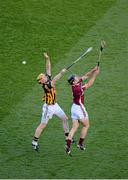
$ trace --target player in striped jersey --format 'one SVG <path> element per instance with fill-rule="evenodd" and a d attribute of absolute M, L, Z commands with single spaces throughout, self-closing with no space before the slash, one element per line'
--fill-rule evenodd
<path fill-rule="evenodd" d="M 68 80 L 69 83 L 72 87 L 73 100 L 73 104 L 71 109 L 71 113 L 72 121 L 73 122 L 72 127 L 69 133 L 68 137 L 66 141 L 66 153 L 69 154 L 70 154 L 71 150 L 72 139 L 80 124 L 80 123 L 82 124 L 82 128 L 81 130 L 79 142 L 78 141 L 77 147 L 81 150 L 85 150 L 85 147 L 83 143 L 85 138 L 86 138 L 87 133 L 89 128 L 89 119 L 88 114 L 85 108 L 84 103 L 84 92 L 92 86 L 96 78 L 99 73 L 99 67 L 96 66 L 96 67 L 89 72 L 84 75 L 85 76 L 79 77 L 75 75 L 70 76 L 70 77 Z M 88 82 L 88 83 L 83 84 L 83 80 L 89 79 Z"/>
<path fill-rule="evenodd" d="M 34 150 L 38 150 L 39 148 L 39 146 L 38 141 L 42 133 L 46 127 L 49 120 L 50 119 L 55 115 L 61 119 L 63 124 L 63 128 L 65 133 L 66 138 L 67 137 L 69 133 L 68 118 L 65 113 L 61 108 L 56 101 L 56 83 L 64 74 L 67 70 L 66 69 L 62 69 L 59 74 L 57 74 L 52 80 L 51 77 L 51 65 L 50 58 L 47 53 L 44 53 L 44 55 L 46 62 L 46 74 L 41 73 L 37 78 L 38 83 L 41 85 L 44 90 L 45 96 L 41 99 L 43 99 L 44 103 L 42 110 L 42 115 L 41 122 L 35 131 L 34 137 L 32 141 L 32 145 Z"/>

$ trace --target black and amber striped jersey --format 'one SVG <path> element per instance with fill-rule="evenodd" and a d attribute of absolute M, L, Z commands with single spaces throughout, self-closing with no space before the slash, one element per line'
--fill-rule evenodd
<path fill-rule="evenodd" d="M 43 86 L 42 86 L 44 90 L 45 94 L 42 99 L 46 104 L 51 105 L 56 103 L 56 90 L 53 86 L 52 88 L 51 81 L 50 79 L 47 83 L 43 84 Z"/>

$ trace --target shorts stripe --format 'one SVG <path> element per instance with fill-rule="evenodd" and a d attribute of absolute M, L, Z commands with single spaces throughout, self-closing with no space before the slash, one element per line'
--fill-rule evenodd
<path fill-rule="evenodd" d="M 86 117 L 86 113 L 85 110 L 81 104 L 80 105 L 81 109 L 83 113 L 84 117 Z"/>

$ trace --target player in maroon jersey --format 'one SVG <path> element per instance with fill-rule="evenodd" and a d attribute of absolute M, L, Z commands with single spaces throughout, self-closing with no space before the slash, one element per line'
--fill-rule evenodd
<path fill-rule="evenodd" d="M 92 86 L 96 78 L 100 71 L 99 67 L 97 66 L 94 68 L 89 72 L 84 75 L 85 76 L 79 77 L 75 75 L 70 76 L 68 80 L 69 83 L 72 87 L 73 100 L 73 104 L 71 108 L 71 112 L 72 122 L 73 122 L 72 127 L 69 133 L 68 137 L 66 141 L 66 153 L 69 154 L 70 154 L 71 150 L 71 146 L 73 137 L 78 128 L 81 122 L 82 126 L 82 128 L 81 130 L 79 142 L 78 141 L 77 147 L 81 150 L 85 150 L 86 147 L 85 147 L 83 143 L 86 137 L 89 127 L 89 119 L 88 114 L 85 108 L 84 103 L 84 92 Z M 88 79 L 88 82 L 84 84 L 83 81 L 85 80 Z"/>

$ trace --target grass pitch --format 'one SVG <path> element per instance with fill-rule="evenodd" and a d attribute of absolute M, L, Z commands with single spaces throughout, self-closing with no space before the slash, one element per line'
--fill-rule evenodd
<path fill-rule="evenodd" d="M 5 179 L 9 178 L 14 179 L 26 178 L 37 179 L 65 178 L 69 179 L 92 178 L 110 178 L 114 179 L 123 178 L 128 178 L 128 158 L 127 153 L 128 141 L 127 139 L 128 135 L 127 131 L 128 127 L 127 118 L 127 78 L 128 32 L 127 18 L 128 16 L 128 4 L 127 0 L 95 0 L 59 1 L 55 0 L 49 1 L 44 0 L 12 1 L 6 0 L 4 1 L 0 0 L 0 27 L 0 45 L 1 101 L 1 105 L 0 140 L 1 144 L 0 149 L 0 178 Z M 34 153 L 31 147 L 31 141 L 36 127 L 40 121 L 42 102 L 41 103 L 42 90 L 35 81 L 37 75 L 44 70 L 44 62 L 41 53 L 45 50 L 49 52 L 52 58 L 52 66 L 53 76 L 57 73 L 64 67 L 74 60 L 88 47 L 93 46 L 93 51 L 84 59 L 73 67 L 62 79 L 57 85 L 58 95 L 58 101 L 70 118 L 70 109 L 72 101 L 70 88 L 67 84 L 66 79 L 72 73 L 83 74 L 96 65 L 99 45 L 101 39 L 106 40 L 107 46 L 103 54 L 101 65 L 101 73 L 92 88 L 86 92 L 86 105 L 89 115 L 91 125 L 86 143 L 88 149 L 84 152 L 78 151 L 74 145 L 72 149 L 73 157 L 66 156 L 64 149 L 64 137 L 61 123 L 58 119 L 54 118 L 50 121 L 46 130 L 40 140 L 40 154 Z M 20 64 L 23 60 L 27 61 L 26 65 Z M 79 137 L 79 132 L 75 135 L 76 141 Z M 71 121 L 69 117 L 70 127 Z"/>

